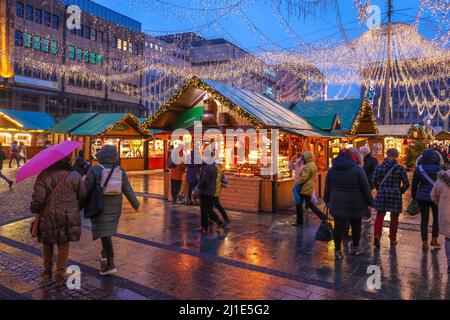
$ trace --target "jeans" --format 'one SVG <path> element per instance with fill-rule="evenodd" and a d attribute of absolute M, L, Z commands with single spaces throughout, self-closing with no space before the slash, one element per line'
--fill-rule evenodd
<path fill-rule="evenodd" d="M 18 155 L 17 154 L 17 153 L 12 152 L 10 155 L 9 167 L 11 168 L 12 166 L 12 162 L 14 158 L 16 162 L 17 164 L 17 168 L 20 164 L 20 159 Z"/>
<path fill-rule="evenodd" d="M 171 189 L 172 201 L 175 202 L 176 202 L 180 191 L 181 190 L 182 180 L 173 180 L 172 178 L 171 183 Z"/>
<path fill-rule="evenodd" d="M 390 216 L 390 220 L 389 237 L 391 241 L 396 241 L 396 239 L 398 228 L 399 213 L 391 213 Z M 378 212 L 377 215 L 375 222 L 374 229 L 374 238 L 380 240 L 382 235 L 383 225 L 384 220 L 386 213 L 387 212 Z"/>
<path fill-rule="evenodd" d="M 450 268 L 450 238 L 445 238 L 445 252 L 447 260 L 448 267 Z"/>
<path fill-rule="evenodd" d="M 0 173 L 0 179 L 2 179 L 6 181 L 7 183 L 11 182 L 8 178 L 1 173 L 1 170 Z"/>
<path fill-rule="evenodd" d="M 201 195 L 200 199 L 201 219 L 201 227 L 204 229 L 208 229 L 208 218 L 209 218 L 214 221 L 214 222 L 219 223 L 220 221 L 217 215 L 214 211 L 213 206 L 214 208 L 214 198 L 213 196 L 205 195 Z"/>
<path fill-rule="evenodd" d="M 335 250 L 340 250 L 344 234 L 347 232 L 347 223 L 349 223 L 352 231 L 352 240 L 355 247 L 359 246 L 360 239 L 361 235 L 361 217 L 357 218 L 349 219 L 334 218 L 335 223 L 333 235 L 335 246 Z"/>
<path fill-rule="evenodd" d="M 302 225 L 303 225 L 303 201 L 305 201 L 306 207 L 311 209 L 319 218 L 319 219 L 323 220 L 325 219 L 325 215 L 312 203 L 310 195 L 300 195 L 300 202 L 296 207 L 297 220 L 297 224 Z"/>
<path fill-rule="evenodd" d="M 421 214 L 421 235 L 422 241 L 428 241 L 428 228 L 430 212 L 430 207 L 432 212 L 433 217 L 432 230 L 432 237 L 436 239 L 439 235 L 438 211 L 438 207 L 435 203 L 427 201 L 418 200 L 419 205 Z"/>
<path fill-rule="evenodd" d="M 68 263 L 69 249 L 69 242 L 64 243 L 56 245 L 58 254 L 56 265 L 56 271 L 65 272 L 67 268 Z M 54 244 L 43 244 L 43 254 L 44 266 L 47 270 L 51 270 L 53 266 Z"/>
<path fill-rule="evenodd" d="M 225 210 L 221 204 L 220 201 L 219 197 L 214 197 L 213 203 L 215 208 L 217 208 L 219 212 L 220 212 L 222 216 L 225 221 L 230 221 L 230 220 Z"/>
<path fill-rule="evenodd" d="M 103 237 L 101 238 L 102 246 L 102 256 L 109 258 L 114 258 L 114 252 L 113 248 L 112 239 L 111 237 Z"/>

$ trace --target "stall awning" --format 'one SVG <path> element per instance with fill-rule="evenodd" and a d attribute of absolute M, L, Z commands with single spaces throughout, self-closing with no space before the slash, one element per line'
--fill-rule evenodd
<path fill-rule="evenodd" d="M 411 124 L 408 124 L 404 125 L 380 125 L 378 126 L 379 132 L 378 136 L 381 136 L 403 137 L 403 138 L 407 137 L 411 128 Z"/>
<path fill-rule="evenodd" d="M 69 133 L 73 130 L 81 125 L 95 116 L 96 116 L 96 113 L 75 113 L 64 119 L 53 126 L 46 131 L 49 133 Z"/>
<path fill-rule="evenodd" d="M 319 131 L 301 130 L 296 130 L 287 128 L 283 128 L 280 130 L 290 133 L 304 137 L 325 138 L 334 139 L 343 138 L 346 136 L 336 133 Z"/>
<path fill-rule="evenodd" d="M 0 109 L 0 115 L 7 119 L 13 120 L 12 124 L 18 129 L 25 130 L 45 130 L 54 125 L 55 123 L 54 119 L 46 112 L 38 112 L 18 110 L 6 109 Z"/>

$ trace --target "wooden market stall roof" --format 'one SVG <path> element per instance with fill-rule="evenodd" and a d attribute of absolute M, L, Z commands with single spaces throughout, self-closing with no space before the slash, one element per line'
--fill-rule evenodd
<path fill-rule="evenodd" d="M 280 104 L 269 97 L 246 90 L 233 87 L 217 82 L 210 80 L 205 80 L 194 77 L 185 83 L 178 93 L 165 104 L 161 107 L 145 122 L 145 126 L 149 128 L 167 130 L 171 124 L 176 123 L 178 117 L 180 113 L 193 107 L 197 102 L 201 100 L 206 91 L 207 91 L 211 98 L 219 101 L 220 103 L 246 117 L 252 125 L 258 128 L 277 128 L 285 131 L 294 130 L 295 134 L 307 136 L 326 134 L 312 125 L 307 121 L 293 112 L 287 110 Z"/>
<path fill-rule="evenodd" d="M 442 131 L 441 131 L 435 135 L 435 139 L 438 140 L 450 140 L 450 132 L 444 130 Z"/>
<path fill-rule="evenodd" d="M 37 131 L 43 131 L 54 125 L 55 123 L 54 119 L 46 112 L 38 112 L 18 110 L 6 109 L 0 109 L 0 128 L 5 128 L 18 130 Z"/>
<path fill-rule="evenodd" d="M 343 132 L 351 134 L 378 134 L 378 127 L 375 116 L 369 101 L 365 99 L 348 99 L 346 100 L 333 100 L 325 101 L 299 102 L 292 104 L 286 104 L 285 107 L 308 121 L 311 124 L 322 130 L 331 131 Z"/>
<path fill-rule="evenodd" d="M 46 131 L 52 133 L 64 133 L 76 136 L 96 136 L 101 135 L 108 131 L 108 130 L 121 123 L 125 123 L 142 135 L 147 137 L 148 132 L 141 124 L 138 118 L 130 114 L 124 113 L 79 113 L 71 115 Z"/>
<path fill-rule="evenodd" d="M 401 125 L 378 125 L 379 131 L 379 136 L 384 137 L 392 137 L 420 139 L 431 139 L 434 134 L 433 129 L 431 128 L 416 124 L 412 125 L 408 124 Z"/>

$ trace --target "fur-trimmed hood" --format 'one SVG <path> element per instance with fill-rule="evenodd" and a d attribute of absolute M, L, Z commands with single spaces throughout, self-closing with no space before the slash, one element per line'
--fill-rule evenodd
<path fill-rule="evenodd" d="M 438 178 L 443 181 L 446 185 L 450 187 L 450 170 L 444 171 L 446 170 L 443 170 L 438 173 Z"/>

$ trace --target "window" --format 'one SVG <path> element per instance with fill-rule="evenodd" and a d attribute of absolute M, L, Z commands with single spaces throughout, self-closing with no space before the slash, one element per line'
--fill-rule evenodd
<path fill-rule="evenodd" d="M 75 47 L 73 46 L 69 46 L 69 59 L 74 60 L 75 60 Z"/>
<path fill-rule="evenodd" d="M 118 38 L 117 37 L 113 37 L 112 43 L 112 47 L 115 48 L 117 48 Z"/>
<path fill-rule="evenodd" d="M 51 40 L 51 44 L 50 53 L 53 55 L 57 55 L 58 53 L 58 46 L 57 41 L 53 40 Z"/>
<path fill-rule="evenodd" d="M 96 62 L 96 53 L 92 52 L 90 54 L 90 64 L 95 64 Z"/>
<path fill-rule="evenodd" d="M 37 78 L 40 79 L 41 73 L 39 69 L 35 69 L 35 67 L 32 72 L 32 76 L 33 78 Z"/>
<path fill-rule="evenodd" d="M 59 29 L 59 16 L 55 15 L 53 15 L 52 18 L 52 28 L 57 29 Z"/>
<path fill-rule="evenodd" d="M 77 33 L 77 29 L 74 28 L 70 30 L 70 33 L 74 35 L 78 34 Z"/>
<path fill-rule="evenodd" d="M 119 37 L 117 40 L 117 48 L 121 50 L 122 48 L 122 41 Z"/>
<path fill-rule="evenodd" d="M 97 64 L 101 65 L 102 63 L 102 56 L 103 55 L 99 54 L 97 56 Z"/>
<path fill-rule="evenodd" d="M 128 51 L 128 45 L 127 47 L 128 44 L 126 40 L 124 40 L 123 43 L 123 49 L 124 51 Z"/>
<path fill-rule="evenodd" d="M 103 43 L 103 39 L 104 35 L 102 31 L 97 31 L 97 37 L 96 41 L 100 43 Z"/>
<path fill-rule="evenodd" d="M 82 56 L 83 52 L 82 49 L 78 48 L 77 47 L 77 51 L 76 60 L 78 61 L 82 61 Z"/>
<path fill-rule="evenodd" d="M 16 16 L 20 18 L 23 18 L 24 16 L 24 4 L 21 2 L 17 1 L 16 4 Z"/>
<path fill-rule="evenodd" d="M 45 80 L 49 80 L 50 75 L 49 74 L 48 72 L 42 71 L 42 79 Z"/>
<path fill-rule="evenodd" d="M 102 82 L 98 81 L 100 82 L 96 82 L 96 90 L 102 90 Z"/>
<path fill-rule="evenodd" d="M 27 5 L 26 8 L 25 16 L 26 20 L 33 21 L 33 7 L 29 5 Z"/>
<path fill-rule="evenodd" d="M 89 52 L 88 50 L 84 50 L 84 55 L 83 59 L 85 63 L 89 63 Z"/>
<path fill-rule="evenodd" d="M 133 44 L 133 51 L 135 55 L 139 55 L 139 45 L 137 44 Z"/>
<path fill-rule="evenodd" d="M 24 46 L 27 48 L 31 48 L 32 44 L 32 35 L 27 33 L 25 33 L 24 38 Z"/>
<path fill-rule="evenodd" d="M 48 12 L 44 12 L 44 25 L 49 27 L 50 25 L 51 27 L 51 14 Z"/>
<path fill-rule="evenodd" d="M 34 36 L 33 47 L 35 50 L 39 50 L 41 49 L 40 36 Z"/>
<path fill-rule="evenodd" d="M 84 38 L 89 39 L 91 38 L 91 28 L 86 26 L 85 25 L 84 32 Z"/>
<path fill-rule="evenodd" d="M 15 32 L 15 45 L 18 46 L 23 46 L 23 33 L 21 31 L 17 30 Z"/>
<path fill-rule="evenodd" d="M 42 41 L 42 51 L 46 53 L 49 53 L 49 41 L 50 43 L 49 39 L 47 39 L 43 38 Z"/>
<path fill-rule="evenodd" d="M 42 11 L 41 9 L 35 8 L 35 14 L 34 21 L 39 24 L 42 24 Z"/>
<path fill-rule="evenodd" d="M 128 50 L 131 54 L 133 51 L 133 43 L 130 42 L 128 45 Z"/>
<path fill-rule="evenodd" d="M 77 29 L 77 35 L 81 37 L 83 37 L 84 33 L 84 24 L 83 26 L 82 24 L 80 29 Z"/>
<path fill-rule="evenodd" d="M 50 81 L 56 82 L 57 80 L 57 76 L 55 72 L 53 71 L 51 74 Z"/>

